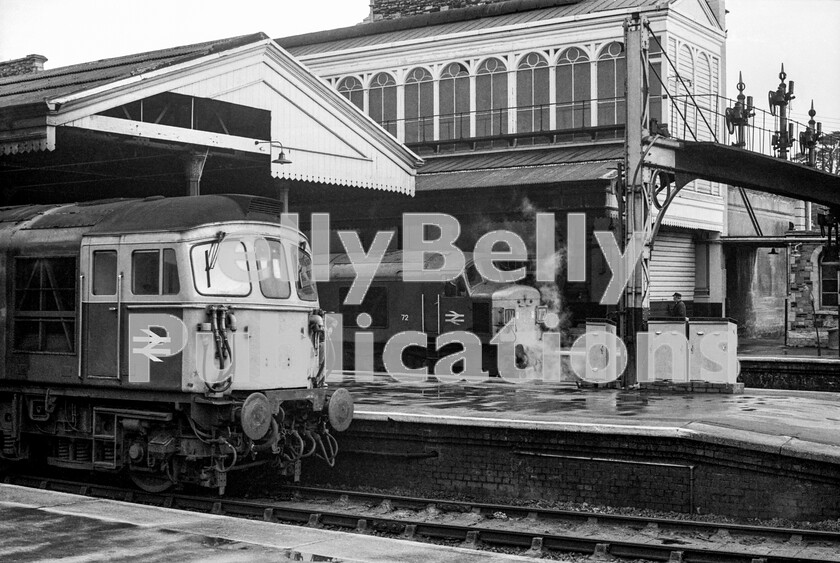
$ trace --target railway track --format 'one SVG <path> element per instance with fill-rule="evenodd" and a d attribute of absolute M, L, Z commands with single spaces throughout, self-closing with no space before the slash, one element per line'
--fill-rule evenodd
<path fill-rule="evenodd" d="M 542 509 L 538 507 L 503 505 L 422 498 L 332 489 L 296 486 L 286 486 L 287 490 L 302 498 L 328 498 L 350 502 L 380 503 L 387 500 L 395 510 L 405 510 L 422 511 L 432 504 L 441 511 L 458 512 L 469 512 L 492 518 L 499 512 L 510 518 L 526 518 L 532 520 L 562 522 L 573 524 L 593 524 L 622 526 L 635 529 L 657 529 L 663 532 L 689 533 L 711 535 L 748 536 L 774 540 L 779 542 L 826 543 L 837 544 L 840 551 L 840 533 L 817 530 L 706 522 L 577 511 L 549 509 Z"/>
<path fill-rule="evenodd" d="M 521 549 L 537 556 L 544 552 L 579 553 L 649 561 L 782 563 L 840 561 L 840 534 L 823 531 L 710 523 L 530 508 L 514 506 L 469 503 L 302 487 L 289 487 L 293 500 L 245 500 L 171 493 L 155 494 L 121 487 L 39 477 L 11 476 L 5 478 L 6 483 L 127 502 L 282 523 L 327 527 L 356 532 L 389 535 L 410 539 L 425 539 L 458 543 L 462 546 Z M 464 524 L 440 518 L 441 513 L 475 515 L 481 522 Z M 550 524 L 567 525 L 584 524 L 585 532 L 549 532 Z M 687 539 L 692 537 L 713 544 L 704 548 Z M 378 513 L 351 508 L 353 503 L 376 509 Z M 618 540 L 608 539 L 611 535 L 636 537 Z M 427 518 L 433 513 L 439 518 Z"/>

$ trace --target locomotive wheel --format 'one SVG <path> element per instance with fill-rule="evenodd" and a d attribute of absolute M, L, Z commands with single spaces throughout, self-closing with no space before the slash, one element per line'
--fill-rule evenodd
<path fill-rule="evenodd" d="M 159 493 L 164 492 L 173 486 L 173 482 L 167 476 L 156 473 L 152 473 L 139 471 L 130 471 L 129 474 L 133 483 L 141 489 L 150 493 Z"/>

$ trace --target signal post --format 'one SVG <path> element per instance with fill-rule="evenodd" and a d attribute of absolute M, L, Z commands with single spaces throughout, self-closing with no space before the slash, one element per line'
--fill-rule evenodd
<path fill-rule="evenodd" d="M 637 13 L 625 20 L 624 27 L 627 71 L 626 76 L 626 108 L 624 170 L 620 213 L 622 219 L 623 249 L 624 253 L 638 233 L 644 233 L 644 249 L 627 286 L 620 310 L 620 332 L 628 351 L 628 368 L 624 375 L 623 385 L 628 386 L 636 382 L 635 360 L 636 354 L 636 334 L 645 329 L 650 310 L 649 277 L 650 248 L 652 239 L 652 200 L 649 186 L 650 172 L 644 165 L 645 149 L 644 140 L 649 135 L 648 126 L 649 119 L 647 97 L 648 88 L 644 71 L 648 64 L 648 53 L 647 18 Z"/>

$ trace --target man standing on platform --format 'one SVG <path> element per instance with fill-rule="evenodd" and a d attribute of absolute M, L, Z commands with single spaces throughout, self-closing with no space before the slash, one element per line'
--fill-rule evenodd
<path fill-rule="evenodd" d="M 681 299 L 681 294 L 676 291 L 673 295 L 673 304 L 670 308 L 670 316 L 672 317 L 686 319 L 686 308 L 685 304 Z"/>

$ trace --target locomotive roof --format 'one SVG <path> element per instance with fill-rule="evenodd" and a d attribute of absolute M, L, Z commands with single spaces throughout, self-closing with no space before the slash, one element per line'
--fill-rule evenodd
<path fill-rule="evenodd" d="M 403 251 L 399 250 L 385 253 L 375 275 L 376 279 L 400 279 L 404 270 Z M 330 265 L 330 277 L 337 280 L 355 279 L 356 273 L 347 254 L 331 254 Z M 430 253 L 423 256 L 423 270 L 433 270 L 441 268 L 444 264 L 442 255 L 438 253 Z M 463 252 L 465 259 L 465 267 L 472 262 L 472 252 Z M 420 264 L 420 260 L 406 260 L 416 268 Z"/>
<path fill-rule="evenodd" d="M 279 223 L 283 206 L 281 202 L 272 199 L 247 195 L 206 195 L 200 196 L 166 198 L 159 196 L 142 199 L 116 199 L 57 205 L 32 205 L 0 208 L 0 232 L 42 230 L 79 229 L 77 236 L 84 234 L 113 234 L 167 232 L 181 232 L 204 225 L 220 222 L 249 220 Z"/>

